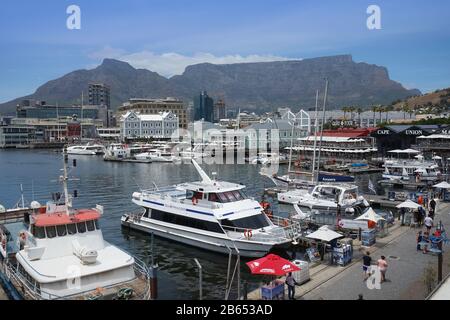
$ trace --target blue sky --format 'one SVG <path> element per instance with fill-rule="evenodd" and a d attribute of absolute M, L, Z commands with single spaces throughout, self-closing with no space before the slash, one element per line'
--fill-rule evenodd
<path fill-rule="evenodd" d="M 445 0 L 426 1 L 374 0 L 322 1 L 280 0 L 210 1 L 198 0 L 111 0 L 54 0 L 26 1 L 16 0 L 0 2 L 0 103 L 31 93 L 40 85 L 73 70 L 96 67 L 105 56 L 126 60 L 136 67 L 148 68 L 168 77 L 183 72 L 185 65 L 206 61 L 218 63 L 298 59 L 339 54 L 352 54 L 355 61 L 387 66 L 392 78 L 410 88 L 418 88 L 425 92 L 450 86 L 450 2 Z M 81 8 L 81 30 L 67 30 L 66 25 L 66 8 L 73 3 Z M 367 6 L 375 4 L 381 8 L 381 30 L 368 30 L 366 26 Z"/>

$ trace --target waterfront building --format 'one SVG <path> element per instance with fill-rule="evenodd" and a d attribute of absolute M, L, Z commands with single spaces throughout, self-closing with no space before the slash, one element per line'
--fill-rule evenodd
<path fill-rule="evenodd" d="M 17 118 L 24 118 L 47 119 L 53 119 L 76 116 L 80 118 L 98 119 L 100 106 L 87 106 L 82 108 L 81 106 L 64 106 L 50 105 L 43 101 L 24 100 L 22 103 L 17 106 L 16 110 L 16 114 Z"/>
<path fill-rule="evenodd" d="M 416 140 L 416 144 L 412 144 L 411 148 L 421 151 L 424 155 L 431 158 L 435 155 L 442 157 L 444 159 L 448 159 L 450 156 L 450 126 L 445 126 L 435 131 L 429 135 L 424 135 L 418 136 Z"/>
<path fill-rule="evenodd" d="M 109 127 L 107 128 L 97 128 L 97 132 L 100 139 L 101 138 L 102 140 L 119 141 L 120 141 L 121 137 L 121 128 L 119 127 Z"/>
<path fill-rule="evenodd" d="M 35 140 L 36 128 L 31 126 L 21 125 L 14 125 L 8 124 L 10 125 L 0 125 L 0 148 L 14 148 L 21 145 L 26 145 Z"/>
<path fill-rule="evenodd" d="M 334 160 L 343 161 L 352 159 L 353 160 L 360 160 L 369 159 L 377 154 L 375 138 L 370 136 L 370 135 L 374 129 L 340 129 L 336 130 L 324 130 L 321 139 L 320 134 L 299 138 L 294 148 L 295 151 L 298 152 L 306 159 L 312 160 L 314 152 L 314 144 L 316 144 L 316 156 L 320 144 L 321 148 L 321 156 L 323 160 Z"/>
<path fill-rule="evenodd" d="M 123 139 L 130 139 L 143 138 L 147 139 L 151 138 L 162 139 L 170 139 L 174 133 L 178 131 L 179 125 L 178 117 L 173 112 L 161 112 L 157 114 L 141 114 L 137 112 L 129 111 L 123 117 L 121 121 L 121 130 Z"/>
<path fill-rule="evenodd" d="M 245 128 L 249 136 L 248 145 L 248 149 L 265 148 L 269 149 L 269 146 L 273 144 L 271 130 L 278 130 L 278 143 L 281 149 L 290 146 L 292 138 L 294 141 L 299 138 L 307 136 L 309 132 L 310 126 L 309 119 L 304 119 L 304 121 L 299 122 L 292 121 L 285 119 L 270 119 L 256 123 L 255 123 Z"/>
<path fill-rule="evenodd" d="M 203 119 L 206 121 L 210 122 L 214 122 L 214 100 L 210 97 L 208 95 L 206 91 L 202 91 L 199 95 L 194 97 L 194 121 L 200 120 Z"/>
<path fill-rule="evenodd" d="M 437 132 L 442 127 L 438 125 L 390 125 L 374 130 L 371 134 L 372 137 L 376 138 L 377 148 L 380 154 L 386 155 L 388 151 L 398 149 L 407 149 L 412 147 L 417 144 L 417 138 L 421 136 L 428 136 Z"/>
<path fill-rule="evenodd" d="M 170 112 L 176 115 L 179 124 L 179 128 L 187 129 L 188 122 L 186 109 L 183 104 L 183 101 L 173 98 L 169 97 L 164 99 L 149 99 L 133 98 L 126 102 L 121 105 L 118 109 L 116 118 L 119 119 L 124 116 L 127 112 L 131 111 L 143 115 L 156 115 L 162 112 Z"/>
<path fill-rule="evenodd" d="M 90 105 L 106 106 L 109 111 L 110 107 L 110 88 L 106 85 L 102 83 L 90 83 L 88 89 L 89 106 Z"/>

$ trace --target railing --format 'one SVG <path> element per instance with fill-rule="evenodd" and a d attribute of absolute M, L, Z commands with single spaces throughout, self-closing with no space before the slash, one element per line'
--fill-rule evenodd
<path fill-rule="evenodd" d="M 284 217 L 272 216 L 270 219 L 275 227 L 266 231 L 267 227 L 253 230 L 247 228 L 243 228 L 227 226 L 221 226 L 230 236 L 229 231 L 239 235 L 238 239 L 246 239 L 247 241 L 262 242 L 275 242 L 275 243 L 288 241 L 289 240 L 293 240 L 297 238 L 301 235 L 301 228 L 300 223 Z M 258 232 L 249 236 L 248 233 L 249 230 Z"/>

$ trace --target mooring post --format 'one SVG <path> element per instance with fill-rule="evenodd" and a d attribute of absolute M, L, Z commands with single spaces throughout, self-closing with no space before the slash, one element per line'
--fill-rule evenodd
<path fill-rule="evenodd" d="M 199 273 L 199 299 L 202 300 L 202 267 L 197 258 L 194 258 L 194 260 L 196 263 L 198 267 Z"/>

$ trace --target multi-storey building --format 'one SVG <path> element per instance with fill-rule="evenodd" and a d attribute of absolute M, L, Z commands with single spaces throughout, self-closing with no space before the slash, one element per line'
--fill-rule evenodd
<path fill-rule="evenodd" d="M 105 105 L 109 110 L 110 108 L 110 88 L 104 84 L 102 83 L 90 83 L 89 86 L 88 92 L 89 100 L 89 104 L 92 105 L 100 105 L 98 106 Z"/>
<path fill-rule="evenodd" d="M 177 99 L 169 97 L 165 99 L 146 99 L 134 98 L 122 104 L 118 109 L 116 118 L 119 119 L 124 116 L 127 112 L 132 111 L 140 114 L 141 115 L 156 115 L 162 112 L 170 112 L 176 115 L 179 124 L 179 128 L 187 129 L 188 121 L 187 117 L 187 113 L 182 101 Z"/>
<path fill-rule="evenodd" d="M 214 122 L 214 100 L 210 97 L 208 95 L 206 91 L 202 91 L 199 95 L 194 97 L 194 120 L 197 121 L 202 119 L 205 121 L 210 122 Z"/>
<path fill-rule="evenodd" d="M 122 118 L 121 130 L 123 139 L 148 138 L 166 139 L 171 138 L 173 134 L 177 132 L 179 125 L 178 117 L 173 112 L 162 112 L 158 114 L 141 114 L 133 111 L 129 111 Z"/>

